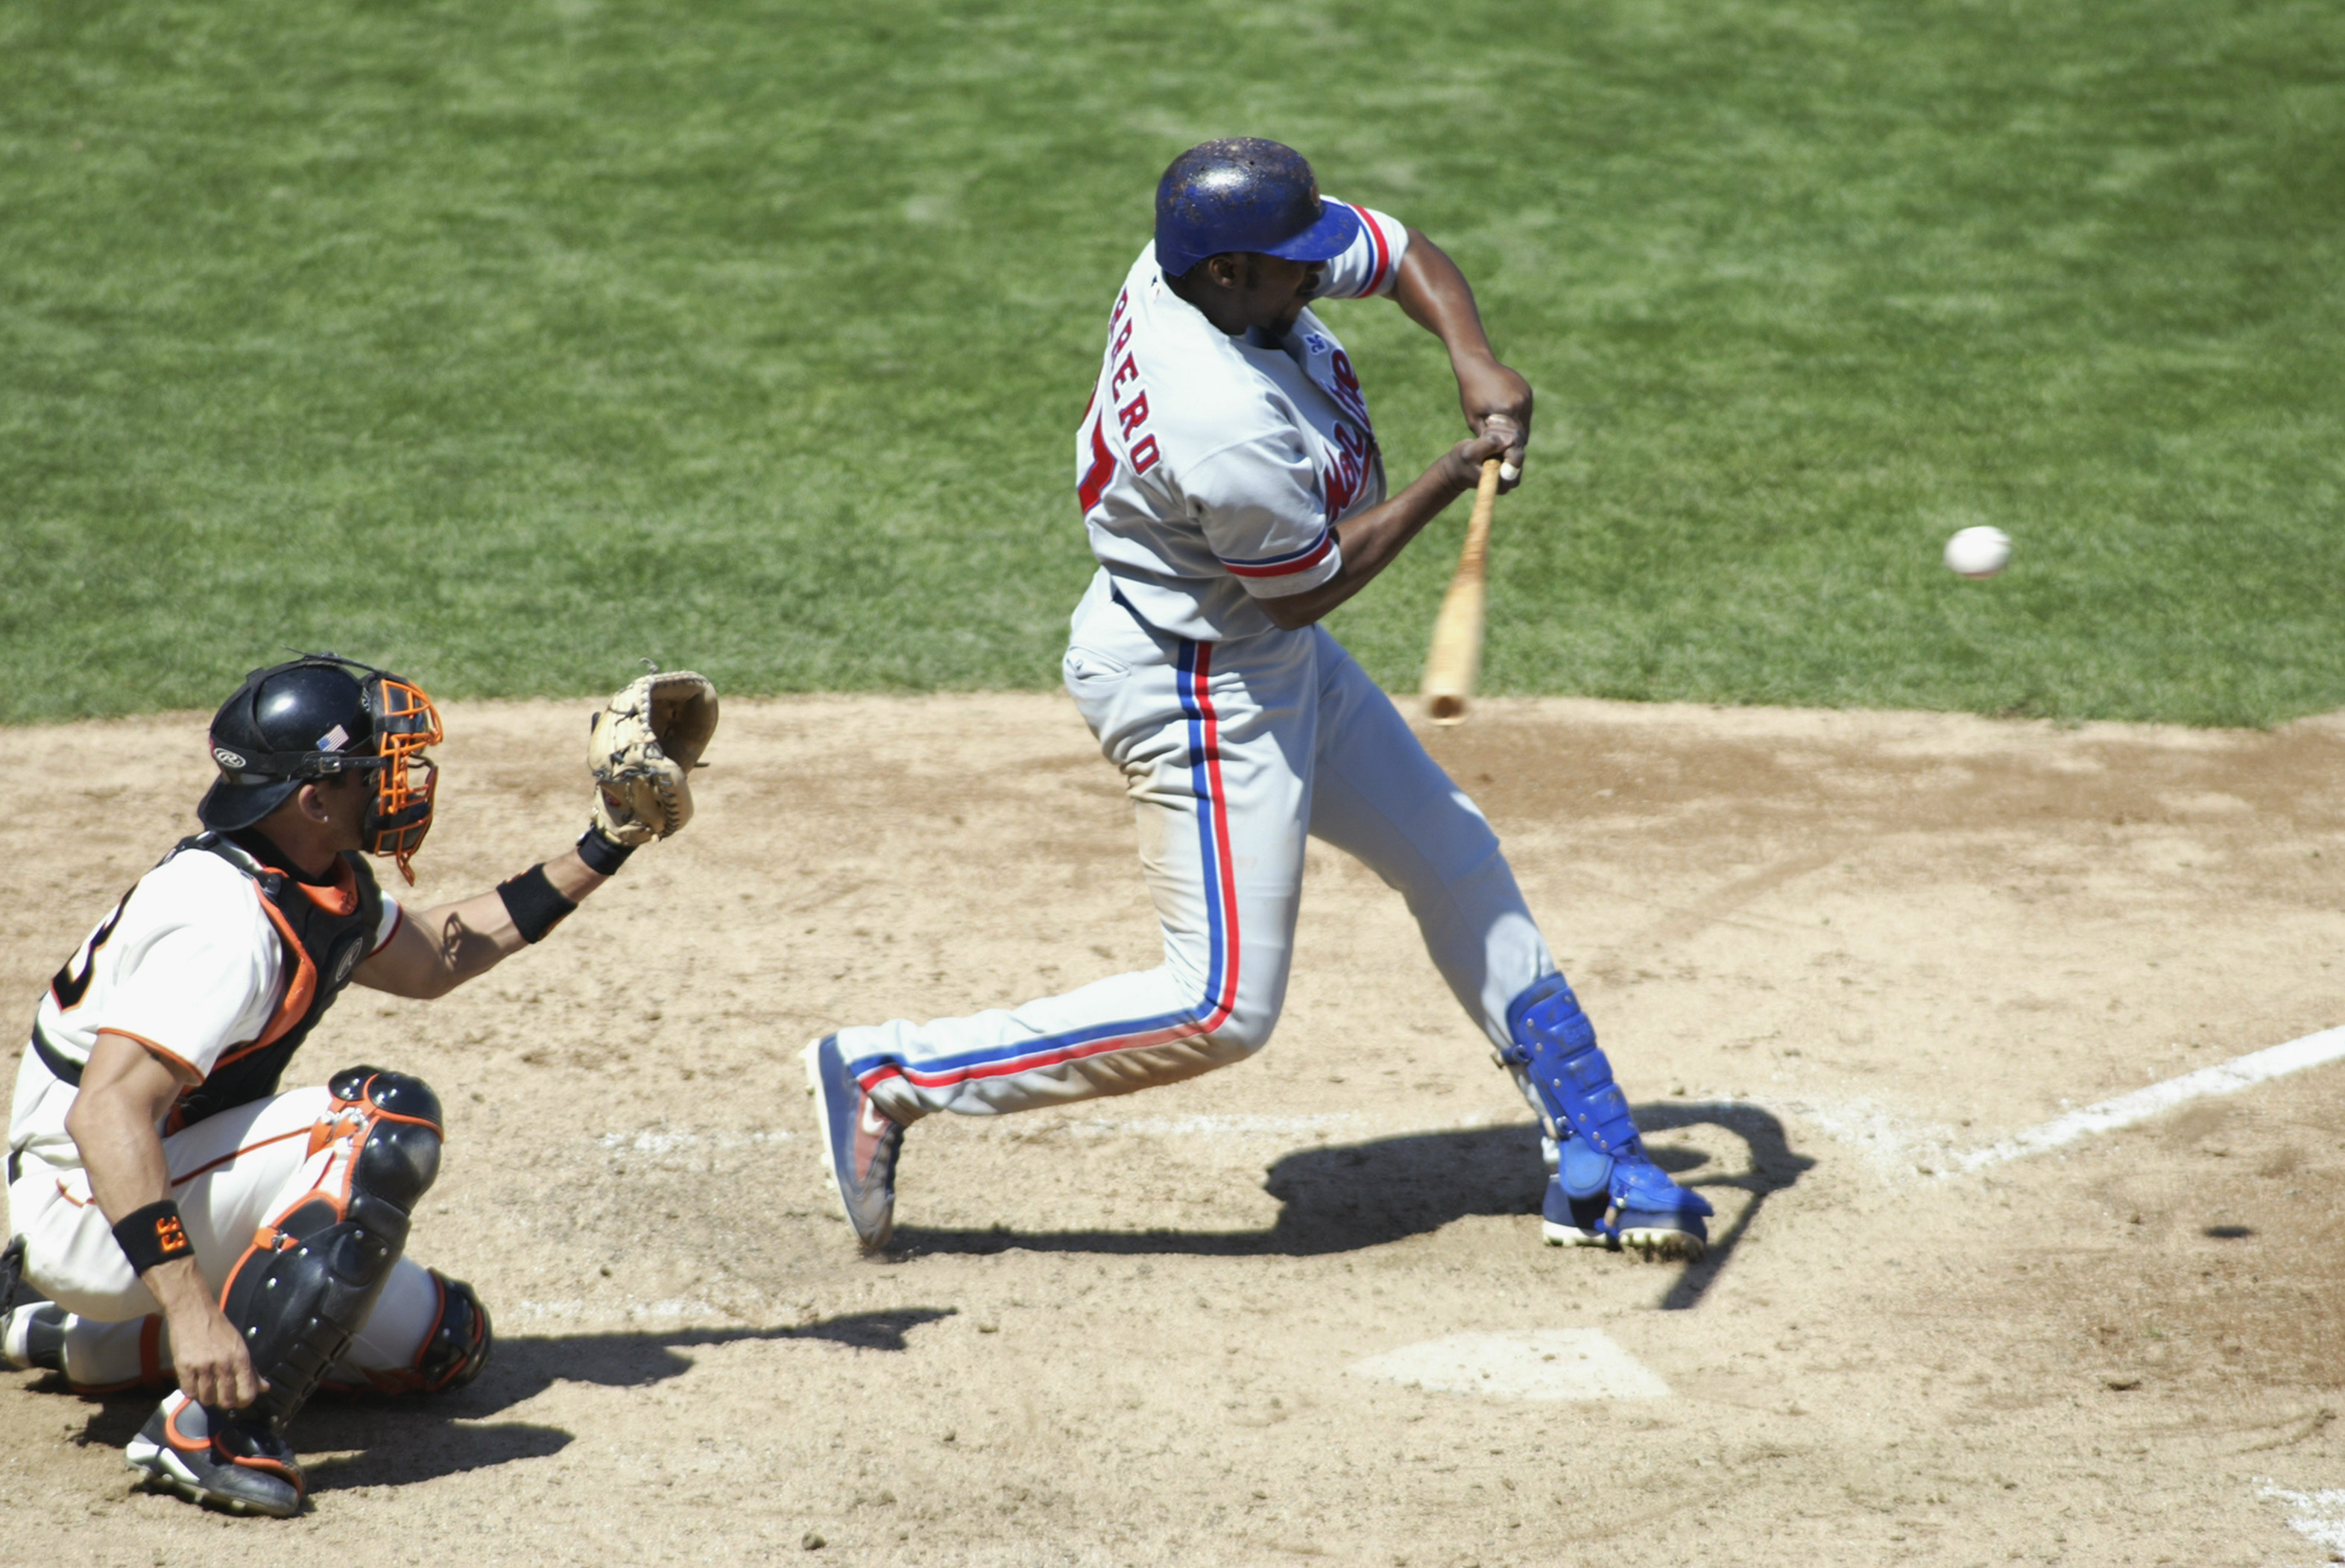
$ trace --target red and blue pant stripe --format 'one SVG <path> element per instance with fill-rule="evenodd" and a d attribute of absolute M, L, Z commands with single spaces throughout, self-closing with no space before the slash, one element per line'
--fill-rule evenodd
<path fill-rule="evenodd" d="M 849 1062 L 849 1070 L 867 1091 L 896 1077 L 925 1089 L 945 1088 L 975 1079 L 1005 1077 L 1122 1051 L 1161 1046 L 1212 1033 L 1227 1022 L 1237 1003 L 1240 963 L 1239 918 L 1219 723 L 1210 687 L 1214 644 L 1184 640 L 1178 645 L 1176 689 L 1185 720 L 1207 934 L 1206 975 L 1200 1001 L 1179 1011 L 1108 1022 L 910 1064 L 893 1053 L 872 1054 Z"/>

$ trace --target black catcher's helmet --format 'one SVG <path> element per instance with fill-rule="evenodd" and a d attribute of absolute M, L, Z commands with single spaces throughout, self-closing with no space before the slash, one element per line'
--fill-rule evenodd
<path fill-rule="evenodd" d="M 213 831 L 230 832 L 259 823 L 307 782 L 358 772 L 372 774 L 374 784 L 363 829 L 369 853 L 392 856 L 411 884 L 410 862 L 431 826 L 437 769 L 422 751 L 443 737 L 436 708 L 418 686 L 386 672 L 323 652 L 252 672 L 214 715 L 209 733 L 210 754 L 220 774 L 197 807 L 200 822 Z"/>

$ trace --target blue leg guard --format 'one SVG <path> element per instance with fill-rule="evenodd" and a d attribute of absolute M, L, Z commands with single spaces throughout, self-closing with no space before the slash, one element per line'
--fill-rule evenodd
<path fill-rule="evenodd" d="M 1706 1249 L 1709 1202 L 1673 1181 L 1645 1156 L 1625 1096 L 1613 1080 L 1611 1068 L 1569 986 L 1558 973 L 1534 983 L 1509 1005 L 1508 1021 L 1511 1042 L 1501 1059 L 1519 1071 L 1534 1095 L 1560 1157 L 1544 1204 L 1545 1237 L 1550 1243 L 1634 1247 L 1651 1256 L 1700 1257 Z"/>

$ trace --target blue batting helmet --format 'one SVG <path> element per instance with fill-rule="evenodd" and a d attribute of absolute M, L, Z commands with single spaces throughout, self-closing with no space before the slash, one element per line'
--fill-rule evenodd
<path fill-rule="evenodd" d="M 1325 261 L 1344 253 L 1359 231 L 1359 220 L 1350 207 L 1323 200 L 1308 161 L 1290 147 L 1263 138 L 1236 137 L 1202 143 L 1176 157 L 1160 180 L 1156 195 L 1155 247 L 1158 264 L 1166 276 L 1179 276 L 1210 256 L 1233 252 L 1260 253 L 1301 261 Z"/>

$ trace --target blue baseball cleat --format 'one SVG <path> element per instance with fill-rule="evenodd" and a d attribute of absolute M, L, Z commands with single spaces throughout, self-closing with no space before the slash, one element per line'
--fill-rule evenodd
<path fill-rule="evenodd" d="M 866 1251 L 884 1250 L 893 1234 L 893 1177 L 903 1138 L 903 1127 L 879 1111 L 848 1069 L 835 1034 L 812 1040 L 803 1053 L 821 1132 L 823 1158 L 845 1214 Z"/>
<path fill-rule="evenodd" d="M 1556 1167 L 1543 1203 L 1544 1236 L 1548 1244 L 1635 1249 L 1650 1258 L 1700 1259 L 1708 1249 L 1706 1220 L 1714 1212 L 1705 1199 L 1676 1184 L 1645 1155 L 1627 1102 L 1576 998 L 1560 975 L 1550 975 L 1526 989 L 1508 1008 L 1510 1047 L 1499 1054 L 1534 1096 L 1555 1148 Z"/>
<path fill-rule="evenodd" d="M 1619 1248 L 1641 1251 L 1648 1259 L 1700 1261 L 1707 1249 L 1707 1219 L 1714 1211 L 1706 1199 L 1675 1183 L 1634 1145 L 1622 1154 L 1604 1157 L 1576 1138 L 1565 1140 L 1561 1153 L 1566 1169 L 1579 1165 L 1582 1180 L 1568 1182 L 1561 1170 L 1549 1179 L 1543 1206 L 1543 1235 L 1548 1245 Z"/>

